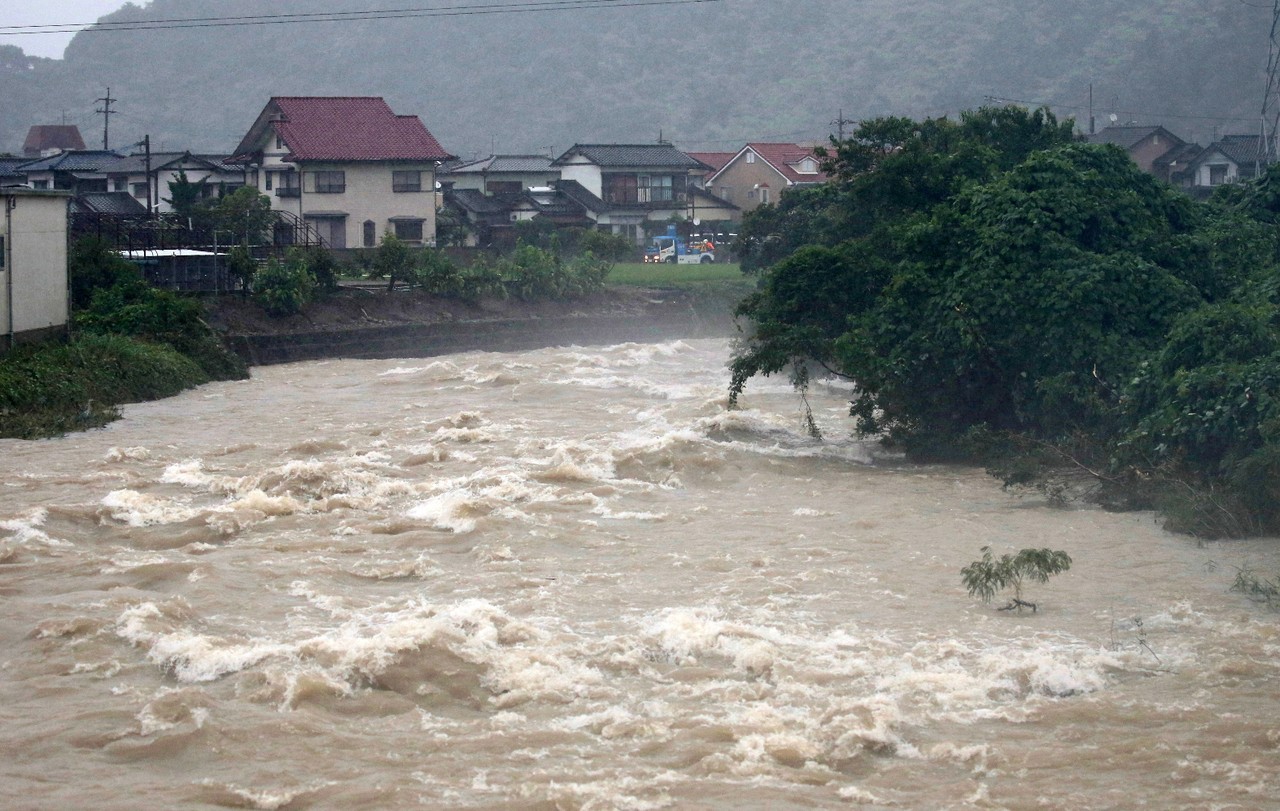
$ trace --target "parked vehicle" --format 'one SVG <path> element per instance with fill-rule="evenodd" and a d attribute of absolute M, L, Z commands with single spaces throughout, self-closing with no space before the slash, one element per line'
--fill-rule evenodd
<path fill-rule="evenodd" d="M 715 244 L 709 239 L 689 242 L 676 234 L 675 225 L 670 225 L 666 234 L 652 237 L 651 244 L 646 250 L 643 262 L 650 263 L 693 264 L 713 263 L 715 259 Z"/>

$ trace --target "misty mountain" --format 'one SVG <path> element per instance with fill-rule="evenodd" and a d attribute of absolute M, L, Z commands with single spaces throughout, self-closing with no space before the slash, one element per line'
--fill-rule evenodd
<path fill-rule="evenodd" d="M 419 115 L 446 148 L 456 154 L 562 151 L 575 142 L 644 142 L 663 137 L 688 150 L 732 150 L 749 140 L 782 141 L 825 140 L 837 119 L 954 114 L 995 99 L 1045 104 L 1087 126 L 1090 84 L 1099 128 L 1114 114 L 1121 123 L 1162 124 L 1182 137 L 1206 143 L 1222 132 L 1256 132 L 1265 89 L 1272 9 L 1235 0 L 797 0 L 731 0 L 635 6 L 603 0 L 574 10 L 233 26 L 199 26 L 143 31 L 82 32 L 60 60 L 30 58 L 12 46 L 0 47 L 0 150 L 18 150 L 29 126 L 39 123 L 76 123 L 90 147 L 102 144 L 102 116 L 93 113 L 109 86 L 117 113 L 110 118 L 111 144 L 118 147 L 150 134 L 155 148 L 219 151 L 233 148 L 271 95 L 381 95 L 398 113 Z M 302 0 L 222 0 L 154 0 L 146 8 L 130 4 L 102 20 L 119 22 L 333 11 L 333 4 Z M 442 7 L 422 1 L 346 0 L 341 10 Z"/>

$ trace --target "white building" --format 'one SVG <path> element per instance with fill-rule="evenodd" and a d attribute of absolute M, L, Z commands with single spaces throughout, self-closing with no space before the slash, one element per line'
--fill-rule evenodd
<path fill-rule="evenodd" d="M 416 116 L 396 115 L 380 97 L 272 97 L 235 151 L 232 161 L 245 166 L 247 183 L 272 198 L 273 209 L 290 213 L 310 224 L 330 248 L 375 247 L 387 231 L 412 244 L 434 244 L 437 165 L 451 158 Z"/>
<path fill-rule="evenodd" d="M 69 315 L 69 290 L 67 244 L 68 192 L 34 190 L 18 187 L 0 187 L 0 200 L 5 208 L 0 240 L 0 334 L 6 349 L 19 342 L 30 341 L 66 334 Z"/>

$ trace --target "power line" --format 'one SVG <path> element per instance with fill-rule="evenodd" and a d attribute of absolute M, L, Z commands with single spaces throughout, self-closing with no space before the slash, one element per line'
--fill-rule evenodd
<path fill-rule="evenodd" d="M 1253 122 L 1254 118 L 1196 115 L 1186 115 L 1125 110 L 1118 110 L 1114 112 L 1128 116 L 1139 116 L 1151 119 L 1179 119 L 1217 121 L 1244 121 Z M 1016 104 L 1034 107 L 1044 107 L 1069 110 L 1088 110 L 1087 106 L 1063 104 L 1049 101 L 1039 101 L 1008 98 L 991 95 L 984 96 L 986 103 L 1005 104 Z"/>
<path fill-rule="evenodd" d="M 578 10 L 596 10 L 654 6 L 673 6 L 720 2 L 724 0 L 544 0 L 539 2 L 505 3 L 389 9 L 359 11 L 179 18 L 157 20 L 107 21 L 92 23 L 61 23 L 41 25 L 0 26 L 0 34 L 13 36 L 63 33 L 158 30 L 193 28 L 272 25 L 323 22 L 345 22 L 394 19 L 451 17 Z"/>

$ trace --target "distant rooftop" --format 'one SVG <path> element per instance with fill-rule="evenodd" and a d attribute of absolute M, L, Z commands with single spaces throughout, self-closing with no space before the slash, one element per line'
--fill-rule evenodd
<path fill-rule="evenodd" d="M 23 146 L 23 154 L 30 158 L 39 157 L 49 150 L 86 150 L 86 145 L 76 125 L 35 125 L 30 128 Z"/>

